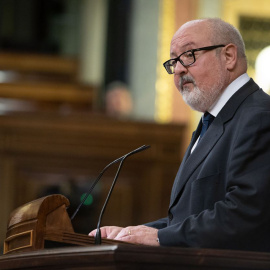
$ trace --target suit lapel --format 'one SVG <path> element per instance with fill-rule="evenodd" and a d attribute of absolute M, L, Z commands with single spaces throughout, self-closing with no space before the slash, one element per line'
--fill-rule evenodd
<path fill-rule="evenodd" d="M 189 158 L 191 154 L 191 150 L 194 144 L 199 136 L 202 124 L 202 123 L 201 119 L 196 130 L 193 132 L 190 144 L 189 145 L 182 160 L 181 164 L 179 168 L 173 185 L 172 192 L 171 200 L 176 196 L 178 189 L 177 187 L 182 184 L 179 183 L 182 173 L 186 162 Z"/>
<path fill-rule="evenodd" d="M 196 169 L 203 161 L 218 141 L 222 136 L 224 132 L 224 125 L 227 121 L 231 120 L 237 109 L 246 98 L 255 91 L 259 89 L 252 79 L 245 85 L 239 89 L 227 103 L 214 120 L 207 132 L 201 140 L 194 150 L 192 154 L 189 154 L 191 149 L 198 137 L 200 132 L 201 126 L 201 120 L 197 129 L 193 134 L 193 136 L 184 158 L 178 172 L 173 186 L 170 207 L 172 207 L 175 202 L 178 195 L 184 187 L 186 183 Z"/>
<path fill-rule="evenodd" d="M 223 124 L 220 118 L 216 118 L 213 122 L 209 128 L 207 132 L 198 144 L 191 155 L 187 158 L 185 164 L 183 161 L 178 172 L 173 188 L 173 193 L 171 199 L 171 207 L 178 195 L 181 191 L 192 174 L 209 153 L 216 143 L 219 140 L 223 133 Z M 191 142 L 189 149 L 189 154 L 193 144 Z M 196 138 L 194 135 L 194 139 Z"/>

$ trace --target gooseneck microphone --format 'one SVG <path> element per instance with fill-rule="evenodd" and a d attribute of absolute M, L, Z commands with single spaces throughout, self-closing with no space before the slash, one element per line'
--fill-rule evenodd
<path fill-rule="evenodd" d="M 94 182 L 87 193 L 85 195 L 81 202 L 76 209 L 70 219 L 73 220 L 74 218 L 77 214 L 80 209 L 88 197 L 91 193 L 98 182 L 107 169 L 112 166 L 112 165 L 116 163 L 124 158 L 124 156 L 123 156 L 119 158 L 110 163 L 103 169 L 95 180 Z"/>
<path fill-rule="evenodd" d="M 121 161 L 114 179 L 108 194 L 105 202 L 101 211 L 97 225 L 96 233 L 95 238 L 95 243 L 96 245 L 100 245 L 101 243 L 101 237 L 100 226 L 103 215 L 109 200 L 111 195 L 117 179 L 123 164 L 124 160 L 131 155 L 132 155 L 139 152 L 144 150 L 150 147 L 150 146 L 143 145 L 137 149 L 134 150 L 120 158 L 121 160 Z"/>
<path fill-rule="evenodd" d="M 151 146 L 146 146 L 144 145 L 140 147 L 139 148 L 134 150 L 127 154 L 115 160 L 110 163 L 103 169 L 95 180 L 93 184 L 92 185 L 89 190 L 84 197 L 81 202 L 76 209 L 70 219 L 73 220 L 74 218 L 77 214 L 80 209 L 88 197 L 91 193 L 98 182 L 107 169 L 117 162 L 121 161 L 127 157 L 131 155 L 144 150 L 145 149 L 149 148 Z"/>

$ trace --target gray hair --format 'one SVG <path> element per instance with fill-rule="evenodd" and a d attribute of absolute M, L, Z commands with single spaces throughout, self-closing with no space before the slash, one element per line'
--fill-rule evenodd
<path fill-rule="evenodd" d="M 244 58 L 246 62 L 245 45 L 243 39 L 238 29 L 237 29 L 232 25 L 224 21 L 219 18 L 208 18 L 203 20 L 209 23 L 209 29 L 212 36 L 211 38 L 214 45 L 215 44 L 223 44 L 227 45 L 227 44 L 231 43 L 237 46 L 238 57 L 240 58 Z"/>
<path fill-rule="evenodd" d="M 208 30 L 210 34 L 211 44 L 216 45 L 222 44 L 226 45 L 230 43 L 236 45 L 238 54 L 238 58 L 242 58 L 247 64 L 247 60 L 245 52 L 245 45 L 242 37 L 239 31 L 232 25 L 224 21 L 219 18 L 204 18 L 206 19 L 201 19 L 190 21 L 183 25 L 182 27 L 188 26 L 191 24 L 201 23 L 205 22 L 207 25 Z"/>

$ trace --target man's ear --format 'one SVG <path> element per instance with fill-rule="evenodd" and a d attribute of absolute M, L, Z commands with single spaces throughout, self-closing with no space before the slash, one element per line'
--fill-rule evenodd
<path fill-rule="evenodd" d="M 235 68 L 237 61 L 237 46 L 231 43 L 224 48 L 224 53 L 226 64 L 226 66 L 227 70 L 231 71 L 232 70 Z"/>

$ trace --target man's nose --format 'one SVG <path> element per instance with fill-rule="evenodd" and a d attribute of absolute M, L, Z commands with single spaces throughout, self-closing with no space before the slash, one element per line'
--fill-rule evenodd
<path fill-rule="evenodd" d="M 181 61 L 177 61 L 174 71 L 175 74 L 178 75 L 185 75 L 187 72 L 187 68 L 183 66 L 180 62 Z"/>

